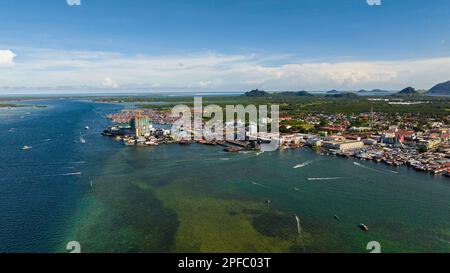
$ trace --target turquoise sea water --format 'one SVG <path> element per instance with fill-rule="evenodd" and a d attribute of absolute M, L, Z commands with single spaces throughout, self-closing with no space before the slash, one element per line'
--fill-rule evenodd
<path fill-rule="evenodd" d="M 448 178 L 420 173 L 408 168 L 394 168 L 366 161 L 356 161 L 365 167 L 354 165 L 355 160 L 320 155 L 308 149 L 273 152 L 259 155 L 255 153 L 226 154 L 218 147 L 169 145 L 154 147 L 126 147 L 110 138 L 103 137 L 99 134 L 107 125 L 106 115 L 117 111 L 124 106 L 71 100 L 36 101 L 37 105 L 47 104 L 48 108 L 18 109 L 0 109 L 0 139 L 2 146 L 0 157 L 0 252 L 64 252 L 68 241 L 79 241 L 83 252 L 368 252 L 365 247 L 369 241 L 379 241 L 384 252 L 450 252 L 450 182 Z M 369 232 L 363 232 L 357 227 L 362 222 L 370 227 Z M 297 231 L 296 215 L 300 218 L 301 234 Z M 293 166 L 307 162 L 311 164 L 294 170 Z M 79 143 L 80 133 L 87 140 L 85 145 Z M 21 151 L 23 145 L 34 146 L 31 150 Z M 84 126 L 90 126 L 91 130 L 85 131 Z"/>

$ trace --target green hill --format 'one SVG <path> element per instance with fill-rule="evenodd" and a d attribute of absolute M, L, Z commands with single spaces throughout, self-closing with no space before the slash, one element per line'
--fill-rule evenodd
<path fill-rule="evenodd" d="M 450 81 L 449 81 L 442 83 L 438 84 L 432 88 L 427 92 L 427 95 L 439 95 L 450 96 Z"/>
<path fill-rule="evenodd" d="M 249 92 L 246 92 L 244 95 L 248 97 L 262 97 L 270 95 L 268 92 L 261 90 L 255 89 L 257 90 L 253 90 Z"/>
<path fill-rule="evenodd" d="M 414 88 L 412 87 L 408 87 L 395 94 L 393 95 L 396 96 L 417 96 L 422 95 Z"/>

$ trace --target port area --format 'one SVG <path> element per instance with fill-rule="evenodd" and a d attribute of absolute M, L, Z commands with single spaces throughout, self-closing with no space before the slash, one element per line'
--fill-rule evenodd
<path fill-rule="evenodd" d="M 221 140 L 194 139 L 194 131 L 186 132 L 188 139 L 176 140 L 169 128 L 173 121 L 162 112 L 152 112 L 153 117 L 148 113 L 144 115 L 138 112 L 126 112 L 125 116 L 119 114 L 110 118 L 115 122 L 129 122 L 108 127 L 102 134 L 123 142 L 127 146 L 139 145 L 144 146 L 157 146 L 163 144 L 171 144 L 188 145 L 196 143 L 201 145 L 220 146 L 225 152 L 236 153 L 247 151 L 263 151 L 262 144 L 268 143 L 276 137 L 279 142 L 278 150 L 295 149 L 306 147 L 320 151 L 321 154 L 329 156 L 337 156 L 362 160 L 367 160 L 386 164 L 392 167 L 407 166 L 419 171 L 427 172 L 431 174 L 450 176 L 450 150 L 445 142 L 435 147 L 428 147 L 424 141 L 386 141 L 382 138 L 377 140 L 376 135 L 363 139 L 342 135 L 322 136 L 314 134 L 302 134 L 298 133 L 277 135 L 265 134 L 252 135 L 246 129 L 246 140 L 228 140 L 225 134 Z M 156 120 L 160 125 L 153 126 L 149 119 Z"/>
<path fill-rule="evenodd" d="M 221 141 L 200 139 L 201 140 L 177 140 L 171 135 L 171 131 L 163 128 L 150 128 L 148 132 L 142 135 L 136 135 L 133 128 L 129 126 L 120 126 L 118 125 L 109 127 L 108 129 L 103 131 L 102 135 L 113 138 L 118 141 L 122 141 L 127 146 L 133 146 L 137 145 L 144 146 L 157 146 L 163 144 L 173 144 L 186 145 L 197 144 L 222 147 L 225 152 L 235 153 L 243 151 L 259 151 L 261 141 L 237 141 L 229 140 L 231 141 L 219 140 Z"/>
<path fill-rule="evenodd" d="M 111 137 L 118 141 L 122 141 L 127 146 L 133 146 L 137 145 L 144 146 L 157 146 L 163 144 L 169 144 L 190 145 L 195 143 L 203 145 L 214 146 L 218 146 L 222 147 L 224 151 L 234 153 L 244 151 L 259 151 L 261 148 L 261 144 L 265 142 L 262 140 L 210 140 L 202 139 L 196 140 L 192 137 L 188 139 L 177 140 L 172 135 L 171 131 L 166 124 L 153 126 L 147 117 L 132 117 L 128 124 L 110 126 L 102 132 L 103 136 Z M 193 132 L 187 135 L 193 136 Z"/>

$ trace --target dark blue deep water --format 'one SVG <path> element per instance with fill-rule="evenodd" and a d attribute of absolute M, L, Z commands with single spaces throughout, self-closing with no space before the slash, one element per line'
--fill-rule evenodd
<path fill-rule="evenodd" d="M 61 100 L 55 101 L 39 101 L 32 103 L 38 105 L 47 105 L 47 108 L 30 108 L 0 109 L 0 141 L 1 145 L 0 160 L 0 252 L 51 252 L 56 251 L 55 246 L 63 242 L 70 218 L 75 211 L 78 201 L 85 191 L 86 185 L 82 175 L 74 175 L 96 167 L 97 162 L 91 162 L 95 155 L 106 155 L 115 145 L 104 145 L 108 140 L 99 135 L 106 125 L 105 115 L 121 107 L 104 104 L 95 104 L 81 101 Z M 87 140 L 86 145 L 79 144 L 80 134 Z M 34 148 L 26 151 L 21 150 L 25 144 Z M 86 131 L 84 126 L 90 126 L 91 130 Z"/>

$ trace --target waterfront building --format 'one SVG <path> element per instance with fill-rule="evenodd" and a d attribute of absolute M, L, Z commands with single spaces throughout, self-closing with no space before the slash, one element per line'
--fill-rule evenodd
<path fill-rule="evenodd" d="M 307 142 L 307 144 L 313 147 L 321 147 L 322 145 L 323 140 L 322 142 L 322 140 L 315 138 L 311 138 L 313 139 L 309 139 Z"/>
<path fill-rule="evenodd" d="M 341 142 L 331 141 L 324 141 L 322 144 L 323 147 L 330 149 L 343 151 L 361 148 L 364 147 L 364 143 L 361 141 L 345 141 Z"/>
<path fill-rule="evenodd" d="M 153 127 L 148 117 L 146 116 L 142 116 L 141 114 L 137 114 L 139 115 L 134 119 L 134 126 L 135 134 L 137 137 L 149 135 L 153 129 Z"/>
<path fill-rule="evenodd" d="M 299 134 L 290 134 L 288 135 L 282 135 L 280 139 L 282 145 L 283 144 L 293 144 L 298 145 L 302 142 L 303 138 L 303 135 Z"/>
<path fill-rule="evenodd" d="M 441 142 L 439 139 L 431 139 L 429 140 L 420 140 L 419 142 L 421 150 L 428 151 L 433 149 L 437 147 Z"/>
<path fill-rule="evenodd" d="M 325 137 L 324 138 L 323 140 L 326 141 L 334 142 L 343 141 L 345 140 L 345 137 L 337 135 L 334 135 Z"/>

